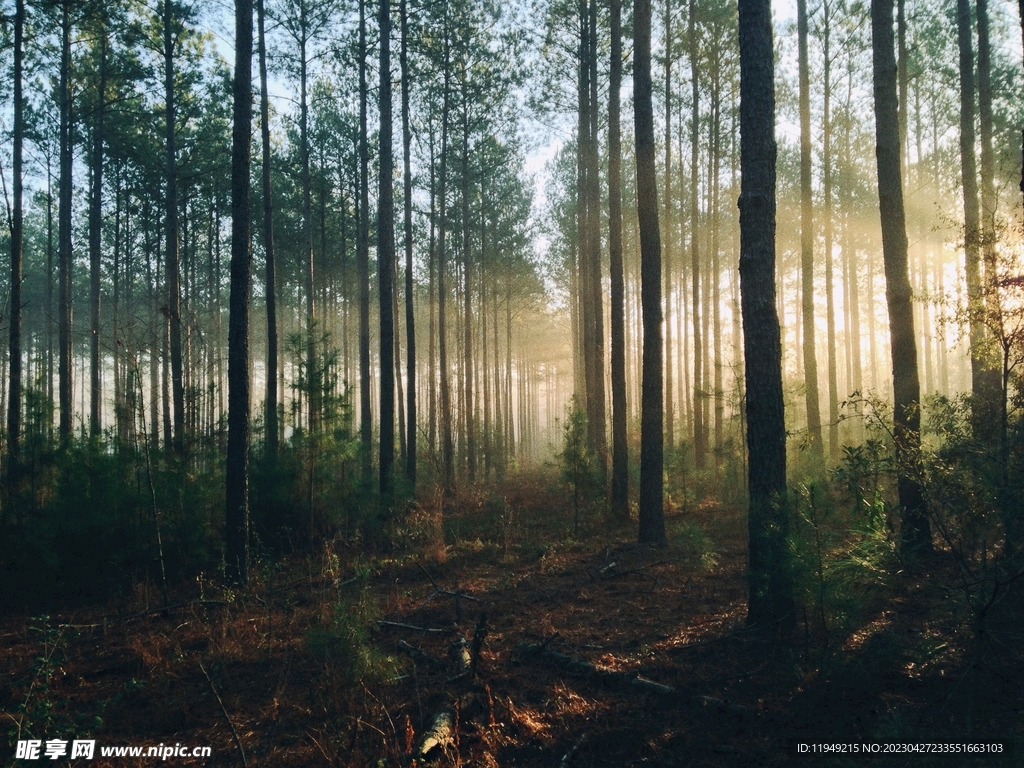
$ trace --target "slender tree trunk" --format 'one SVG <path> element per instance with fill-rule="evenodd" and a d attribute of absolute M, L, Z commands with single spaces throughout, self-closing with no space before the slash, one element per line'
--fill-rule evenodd
<path fill-rule="evenodd" d="M 370 351 L 369 242 L 369 214 L 368 169 L 369 165 L 367 112 L 368 108 L 368 95 L 366 65 L 367 50 L 366 35 L 366 0 L 359 0 L 359 100 L 360 104 L 359 155 L 359 208 L 357 250 L 357 266 L 359 285 L 359 332 L 360 386 L 360 427 L 363 481 L 369 485 L 372 468 L 372 414 L 371 410 Z"/>
<path fill-rule="evenodd" d="M 611 327 L 612 447 L 611 513 L 617 520 L 627 520 L 629 516 L 628 499 L 628 459 L 625 348 L 625 320 L 621 196 L 621 161 L 620 96 L 622 73 L 622 13 L 621 0 L 611 0 L 611 53 L 609 83 L 608 133 L 609 232 Z"/>
<path fill-rule="evenodd" d="M 599 176 L 599 154 L 598 59 L 597 0 L 590 0 L 588 14 L 589 33 L 588 38 L 587 63 L 589 71 L 589 137 L 587 159 L 587 174 L 588 254 L 590 261 L 588 292 L 593 324 L 593 368 L 594 386 L 593 397 L 589 399 L 591 412 L 588 413 L 588 424 L 592 426 L 592 444 L 596 454 L 600 485 L 603 491 L 607 486 L 608 464 L 604 344 L 604 311 L 602 286 L 600 181 Z"/>
<path fill-rule="evenodd" d="M 978 37 L 978 82 L 981 200 L 979 237 L 985 273 L 981 281 L 981 311 L 991 316 L 999 317 L 999 293 L 996 286 L 997 274 L 997 242 L 998 236 L 996 224 L 995 160 L 993 150 L 993 97 L 991 79 L 991 48 L 989 28 L 988 0 L 976 0 Z M 983 359 L 983 406 L 986 410 L 986 424 L 997 424 L 1004 393 L 1000 368 L 995 361 L 996 354 L 991 353 Z M 986 336 L 991 337 L 991 332 L 986 330 Z"/>
<path fill-rule="evenodd" d="M 415 496 L 417 461 L 416 351 L 414 300 L 412 213 L 411 136 L 410 117 L 410 72 L 408 62 L 408 21 L 407 0 L 400 1 L 401 24 L 401 51 L 400 55 L 402 104 L 403 162 L 403 182 L 404 204 L 403 213 L 405 260 L 405 305 L 407 352 L 407 386 L 406 390 L 407 404 L 407 444 L 405 476 L 411 487 L 410 492 Z"/>
<path fill-rule="evenodd" d="M 22 395 L 22 340 L 23 214 L 23 172 L 24 106 L 23 79 L 25 0 L 16 0 L 14 21 L 13 124 L 13 207 L 10 232 L 11 240 L 11 269 L 9 303 L 10 319 L 9 348 L 9 380 L 7 421 L 8 463 L 6 480 L 7 502 L 4 506 L 4 519 L 15 499 L 18 483 L 21 453 Z"/>
<path fill-rule="evenodd" d="M 249 332 L 252 273 L 250 181 L 252 116 L 252 92 L 253 0 L 235 0 L 235 74 L 233 86 L 232 187 L 232 240 L 229 335 L 229 371 L 228 440 L 226 470 L 226 519 L 225 552 L 227 582 L 243 586 L 247 583 L 248 553 L 248 482 L 250 387 L 250 365 Z"/>
<path fill-rule="evenodd" d="M 259 36 L 258 51 L 261 100 L 260 104 L 261 126 L 263 215 L 264 223 L 265 279 L 264 295 L 266 307 L 267 333 L 265 426 L 266 451 L 271 460 L 276 459 L 279 443 L 277 384 L 278 370 L 278 339 L 276 297 L 276 258 L 273 227 L 273 203 L 271 179 L 271 156 L 266 38 L 265 31 L 265 0 L 256 0 L 256 6 Z"/>
<path fill-rule="evenodd" d="M 972 388 L 974 398 L 972 423 L 979 435 L 984 434 L 986 426 L 982 404 L 984 387 L 984 363 L 982 350 L 985 336 L 980 311 L 982 300 L 980 257 L 980 244 L 981 234 L 976 159 L 975 107 L 976 95 L 970 0 L 957 0 L 960 90 L 960 152 L 964 215 L 965 268 L 968 300 Z"/>
<path fill-rule="evenodd" d="M 741 247 L 739 268 L 745 357 L 749 509 L 749 594 L 747 624 L 754 626 L 778 625 L 784 636 L 795 624 L 792 584 L 787 565 L 786 443 L 782 391 L 780 334 L 775 298 L 775 165 L 776 161 L 773 39 L 770 0 L 739 0 L 741 174 L 740 215 Z"/>
<path fill-rule="evenodd" d="M 824 469 L 824 459 L 818 386 L 818 376 L 815 343 L 816 325 L 814 311 L 814 267 L 813 248 L 814 238 L 811 178 L 811 134 L 809 69 L 808 52 L 808 22 L 806 0 L 797 0 L 799 51 L 800 170 L 801 190 L 801 257 L 803 354 L 808 432 L 808 441 L 815 473 Z"/>
<path fill-rule="evenodd" d="M 382 516 L 390 515 L 394 505 L 395 400 L 394 297 L 395 252 L 393 178 L 394 171 L 390 39 L 391 31 L 390 0 L 380 0 L 378 20 L 380 37 L 379 74 L 379 172 L 377 250 L 379 297 L 380 346 L 380 451 L 379 472 Z"/>
<path fill-rule="evenodd" d="M 471 307 L 472 285 L 472 265 L 470 243 L 469 200 L 470 188 L 469 165 L 469 105 L 466 90 L 467 73 L 463 71 L 462 98 L 462 133 L 461 192 L 463 279 L 463 390 L 464 398 L 461 404 L 465 422 L 465 438 L 467 473 L 467 478 L 470 484 L 475 483 L 477 458 L 476 453 L 476 403 L 474 393 L 474 365 L 472 339 L 472 311 Z"/>
<path fill-rule="evenodd" d="M 444 37 L 445 41 L 443 80 L 441 153 L 440 162 L 438 252 L 438 326 L 440 389 L 440 418 L 442 437 L 442 483 L 445 494 L 450 497 L 454 491 L 454 449 L 452 433 L 452 414 L 447 352 L 446 272 L 447 266 L 446 241 L 447 225 L 447 167 L 450 103 L 450 44 L 448 38 L 448 8 L 446 2 L 445 9 Z"/>
<path fill-rule="evenodd" d="M 664 74 L 665 92 L 664 114 L 665 128 L 664 151 L 665 176 L 663 209 L 664 235 L 663 249 L 665 316 L 664 328 L 665 374 L 665 411 L 664 416 L 666 443 L 670 450 L 675 446 L 674 384 L 673 380 L 672 287 L 674 277 L 672 259 L 675 234 L 672 213 L 674 204 L 672 188 L 673 171 L 672 160 L 672 85 L 671 81 L 673 52 L 672 48 L 673 36 L 671 6 L 670 0 L 664 0 L 663 19 L 665 42 Z"/>
<path fill-rule="evenodd" d="M 70 441 L 72 430 L 72 259 L 72 111 L 70 87 L 71 35 L 70 0 L 63 0 L 61 10 L 62 17 L 60 83 L 60 176 L 58 221 L 59 273 L 58 280 L 59 324 L 58 356 L 59 378 L 59 432 L 62 444 L 66 446 Z"/>
<path fill-rule="evenodd" d="M 665 540 L 663 504 L 663 400 L 661 274 L 661 247 L 658 214 L 651 66 L 651 0 L 636 0 L 634 4 L 634 65 L 633 78 L 637 173 L 637 199 L 641 254 L 641 282 L 643 322 L 643 379 L 642 383 L 639 527 L 639 542 L 663 544 Z"/>
<path fill-rule="evenodd" d="M 704 348 L 702 343 L 701 322 L 700 285 L 699 210 L 699 174 L 699 121 L 698 48 L 696 30 L 696 0 L 689 0 L 688 34 L 690 54 L 691 80 L 691 142 L 690 217 L 693 354 L 693 404 L 692 408 L 695 467 L 699 469 L 705 468 L 707 440 L 703 415 Z"/>
<path fill-rule="evenodd" d="M 102 224 L 102 190 L 104 159 L 103 151 L 104 139 L 104 123 L 106 107 L 106 90 L 108 39 L 104 21 L 104 27 L 101 32 L 100 47 L 99 77 L 95 123 L 93 127 L 92 140 L 91 175 L 92 188 L 90 197 L 89 232 L 91 333 L 90 347 L 90 436 L 99 437 L 101 430 L 101 381 L 100 352 Z"/>
<path fill-rule="evenodd" d="M 907 244 L 900 165 L 900 150 L 896 90 L 896 67 L 893 36 L 893 0 L 871 0 L 876 152 L 887 304 L 889 317 L 894 395 L 895 448 L 898 471 L 898 490 L 902 514 L 900 538 L 901 550 L 910 553 L 931 550 L 931 536 L 925 501 L 914 471 L 920 447 L 920 391 L 917 367 L 917 354 L 907 261 Z"/>
<path fill-rule="evenodd" d="M 169 346 L 171 370 L 171 394 L 173 399 L 172 446 L 180 456 L 184 450 L 184 377 L 182 351 L 180 303 L 181 286 L 180 281 L 175 123 L 176 117 L 174 54 L 175 36 L 173 28 L 175 19 L 172 0 L 163 0 L 163 38 L 165 105 L 166 243 L 165 263 L 167 288 L 166 293 L 169 328 Z"/>
<path fill-rule="evenodd" d="M 823 66 L 823 197 L 826 310 L 828 368 L 829 437 L 830 463 L 835 464 L 839 459 L 839 413 L 834 279 L 832 199 L 833 185 L 831 103 L 831 19 L 832 7 L 827 1 L 822 5 L 824 58 Z"/>

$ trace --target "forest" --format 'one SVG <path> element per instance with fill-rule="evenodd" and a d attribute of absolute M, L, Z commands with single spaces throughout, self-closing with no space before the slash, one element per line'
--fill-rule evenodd
<path fill-rule="evenodd" d="M 1024 765 L 1024 4 L 978 0 L 573 0 L 122 0 L 0 0 L 0 618 L 2 764 L 62 758 L 75 765 L 399 766 L 568 766 Z"/>

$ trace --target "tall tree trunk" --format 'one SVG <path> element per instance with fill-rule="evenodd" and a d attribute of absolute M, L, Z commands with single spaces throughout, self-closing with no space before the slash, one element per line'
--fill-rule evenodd
<path fill-rule="evenodd" d="M 302 266 L 305 285 L 306 355 L 307 419 L 308 432 L 311 437 L 317 432 L 320 413 L 321 376 L 317 355 L 316 335 L 321 330 L 316 327 L 313 237 L 311 189 L 310 154 L 308 129 L 309 115 L 308 92 L 308 57 L 307 50 L 309 22 L 306 3 L 299 3 L 300 21 L 299 59 L 300 71 L 300 117 L 299 126 L 301 187 L 302 191 Z M 310 454 L 310 494 L 312 490 L 314 455 Z"/>
<path fill-rule="evenodd" d="M 360 387 L 360 428 L 363 480 L 369 486 L 372 468 L 372 414 L 371 409 L 370 348 L 369 235 L 369 215 L 368 168 L 369 164 L 367 111 L 368 107 L 368 95 L 366 65 L 367 50 L 366 33 L 366 0 L 359 0 L 359 109 L 360 113 L 359 144 L 359 207 L 357 249 L 357 266 L 359 286 L 359 331 Z"/>
<path fill-rule="evenodd" d="M 250 387 L 250 365 L 249 332 L 252 273 L 250 178 L 252 118 L 252 92 L 253 0 L 235 0 L 235 74 L 233 86 L 232 176 L 232 254 L 231 258 L 228 383 L 228 439 L 226 469 L 226 514 L 225 561 L 227 582 L 243 586 L 247 583 L 248 553 L 248 482 Z"/>
<path fill-rule="evenodd" d="M 71 95 L 70 90 L 71 36 L 70 0 L 63 0 L 61 8 L 61 20 L 60 111 L 60 148 L 59 152 L 60 172 L 58 221 L 59 263 L 58 289 L 59 317 L 58 325 L 59 409 L 59 432 L 62 444 L 67 445 L 70 441 L 72 429 L 72 266 L 72 144 L 73 140 Z"/>
<path fill-rule="evenodd" d="M 101 383 L 100 352 L 102 224 L 102 200 L 104 128 L 106 105 L 106 90 L 108 39 L 105 21 L 101 20 L 99 76 L 96 113 L 92 136 L 91 177 L 92 187 L 90 197 L 89 232 L 91 334 L 90 343 L 90 436 L 99 437 L 101 430 Z"/>
<path fill-rule="evenodd" d="M 16 0 L 14 22 L 13 107 L 13 207 L 10 232 L 11 240 L 11 269 L 9 303 L 10 315 L 9 354 L 9 381 L 7 422 L 8 462 L 6 482 L 7 502 L 4 506 L 5 515 L 15 501 L 20 466 L 22 409 L 22 344 L 21 339 L 22 319 L 23 235 L 23 168 L 24 112 L 23 77 L 25 0 Z"/>
<path fill-rule="evenodd" d="M 278 336 L 276 303 L 277 297 L 275 248 L 273 226 L 273 203 L 271 179 L 271 153 L 269 115 L 269 103 L 265 25 L 265 0 L 256 0 L 256 7 L 259 37 L 258 49 L 261 100 L 260 104 L 261 126 L 263 215 L 264 223 L 265 279 L 265 296 L 267 329 L 265 427 L 266 452 L 272 460 L 277 456 L 279 440 L 277 384 L 278 370 Z"/>
<path fill-rule="evenodd" d="M 462 130 L 461 195 L 463 270 L 463 388 L 464 398 L 461 404 L 465 422 L 465 440 L 467 471 L 467 479 L 472 485 L 475 481 L 477 459 L 476 454 L 476 419 L 474 389 L 474 365 L 472 339 L 472 313 L 471 309 L 472 267 L 470 241 L 469 202 L 470 187 L 469 166 L 469 105 L 466 91 L 467 73 L 462 71 Z"/>
<path fill-rule="evenodd" d="M 172 446 L 180 456 L 184 450 L 184 390 L 180 304 L 181 287 L 180 280 L 175 122 L 176 116 L 174 54 L 175 36 L 173 28 L 175 18 L 172 0 L 163 0 L 163 43 L 165 104 L 166 246 L 165 256 L 167 313 L 169 325 L 169 346 L 171 369 L 171 394 L 173 399 Z"/>
<path fill-rule="evenodd" d="M 960 146 L 964 217 L 965 268 L 967 289 L 970 343 L 972 395 L 972 426 L 979 439 L 990 433 L 995 413 L 988 408 L 995 403 L 986 397 L 986 371 L 985 348 L 986 336 L 983 318 L 983 297 L 981 267 L 981 253 L 982 233 L 978 196 L 975 119 L 976 88 L 972 34 L 971 11 L 969 0 L 957 0 L 957 19 L 959 54 L 960 96 Z"/>
<path fill-rule="evenodd" d="M 815 473 L 824 469 L 824 459 L 818 387 L 818 375 L 815 345 L 816 326 L 814 312 L 813 244 L 814 240 L 811 176 L 811 132 L 808 45 L 808 22 L 806 0 L 797 0 L 799 52 L 800 171 L 801 201 L 801 255 L 803 354 L 808 432 L 808 441 Z"/>
<path fill-rule="evenodd" d="M 775 299 L 775 166 L 776 160 L 773 37 L 770 0 L 739 0 L 741 173 L 740 216 L 741 248 L 739 265 L 744 344 L 747 428 L 749 512 L 749 592 L 747 624 L 754 626 L 778 625 L 784 635 L 795 625 L 792 585 L 787 559 L 788 510 L 786 500 L 786 443 L 782 389 L 780 332 Z"/>
<path fill-rule="evenodd" d="M 617 520 L 627 520 L 629 516 L 628 499 L 628 459 L 625 348 L 625 315 L 621 196 L 621 159 L 620 96 L 622 73 L 622 13 L 621 0 L 611 0 L 611 50 L 609 84 L 608 129 L 608 153 L 610 292 L 612 423 L 611 513 Z"/>
<path fill-rule="evenodd" d="M 643 317 L 643 376 L 642 383 L 639 530 L 639 542 L 663 544 L 665 540 L 663 501 L 663 400 L 661 274 L 661 248 L 658 213 L 651 66 L 651 0 L 636 0 L 634 7 L 634 117 L 637 166 L 637 200 L 641 255 L 641 297 Z"/>
<path fill-rule="evenodd" d="M 590 261 L 588 292 L 593 324 L 593 366 L 594 386 L 593 395 L 589 400 L 588 425 L 592 425 L 591 440 L 596 454 L 600 485 L 603 491 L 607 486 L 608 458 L 606 427 L 603 293 L 601 274 L 601 202 L 599 168 L 599 144 L 598 69 L 597 49 L 598 41 L 597 18 L 597 0 L 590 0 L 588 14 L 589 33 L 588 38 L 587 63 L 589 71 L 589 128 L 590 134 L 587 157 L 587 174 L 588 254 Z"/>
<path fill-rule="evenodd" d="M 893 0 L 872 0 L 871 4 L 876 153 L 886 291 L 889 319 L 894 395 L 894 430 L 899 499 L 902 510 L 900 538 L 901 549 L 909 554 L 931 550 L 931 536 L 925 501 L 914 471 L 920 447 L 920 391 L 917 366 L 917 355 L 907 258 L 907 244 L 901 176 L 899 132 L 893 29 Z"/>
<path fill-rule="evenodd" d="M 400 1 L 401 26 L 401 50 L 400 54 L 402 106 L 403 164 L 403 182 L 404 204 L 403 213 L 405 260 L 405 305 L 407 352 L 407 386 L 406 390 L 407 404 L 407 444 L 405 476 L 411 487 L 410 492 L 415 496 L 417 462 L 416 353 L 414 302 L 412 212 L 411 144 L 410 109 L 410 72 L 408 64 L 408 21 L 407 0 Z"/>
<path fill-rule="evenodd" d="M 379 34 L 379 169 L 377 247 L 379 299 L 380 349 L 380 441 L 379 482 L 382 516 L 390 515 L 394 505 L 393 471 L 395 447 L 395 409 L 394 290 L 395 254 L 393 179 L 394 175 L 390 38 L 391 33 L 390 0 L 381 0 L 378 14 Z"/>
<path fill-rule="evenodd" d="M 993 97 L 991 79 L 991 48 L 989 26 L 988 0 L 977 0 L 978 56 L 978 85 L 981 197 L 980 226 L 979 236 L 984 267 L 984 275 L 981 282 L 981 310 L 990 316 L 999 316 L 999 293 L 996 286 L 997 274 L 997 244 L 995 174 L 995 161 L 993 151 Z M 986 413 L 986 424 L 996 424 L 999 420 L 1000 405 L 1004 394 L 999 367 L 990 354 L 983 361 L 983 383 L 982 398 Z M 991 332 L 986 330 L 986 336 L 991 336 Z"/>
<path fill-rule="evenodd" d="M 702 470 L 706 462 L 707 437 L 703 416 L 704 347 L 702 343 L 701 322 L 700 283 L 699 213 L 698 184 L 699 154 L 699 119 L 698 48 L 696 30 L 696 0 L 689 0 L 688 33 L 691 76 L 691 142 L 690 219 L 693 354 L 693 401 L 692 412 L 695 467 Z"/>
<path fill-rule="evenodd" d="M 828 367 L 829 438 L 830 461 L 834 464 L 839 461 L 839 413 L 834 278 L 832 199 L 833 183 L 831 105 L 831 15 L 833 6 L 827 0 L 822 5 L 823 43 L 824 51 L 823 74 L 823 199 L 825 267 L 826 313 Z"/>
<path fill-rule="evenodd" d="M 442 437 L 442 485 L 446 495 L 451 496 L 454 491 L 454 447 L 453 443 L 451 398 L 447 354 L 447 296 L 446 281 L 447 257 L 446 250 L 447 216 L 447 171 L 450 101 L 450 50 L 448 16 L 449 9 L 446 2 L 444 29 L 444 55 L 441 144 L 439 198 L 438 257 L 438 331 L 440 387 L 440 418 Z"/>
<path fill-rule="evenodd" d="M 664 418 L 666 442 L 671 451 L 675 445 L 674 423 L 675 419 L 672 353 L 673 349 L 672 326 L 672 286 L 674 277 L 672 259 L 675 234 L 672 215 L 674 203 L 672 189 L 673 170 L 672 163 L 672 89 L 671 84 L 673 50 L 671 0 L 664 0 L 663 19 L 665 42 L 664 74 L 665 92 L 664 114 L 665 128 L 664 151 L 665 176 L 663 210 L 664 236 L 663 251 L 665 315 L 664 329 L 665 373 L 665 409 Z"/>

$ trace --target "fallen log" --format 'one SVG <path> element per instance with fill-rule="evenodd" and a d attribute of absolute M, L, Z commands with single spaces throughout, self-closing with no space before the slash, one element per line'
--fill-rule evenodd
<path fill-rule="evenodd" d="M 446 708 L 436 714 L 431 726 L 424 734 L 416 751 L 415 757 L 425 759 L 435 748 L 445 750 L 453 744 L 455 724 L 454 710 Z"/>

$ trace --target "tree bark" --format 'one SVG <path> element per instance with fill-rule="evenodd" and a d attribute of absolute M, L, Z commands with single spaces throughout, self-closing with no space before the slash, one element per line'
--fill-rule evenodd
<path fill-rule="evenodd" d="M 225 553 L 226 577 L 229 583 L 245 586 L 247 582 L 249 506 L 248 501 L 248 469 L 250 426 L 250 365 L 249 332 L 252 273 L 250 180 L 252 117 L 253 0 L 235 0 L 235 74 L 233 88 L 232 171 L 232 252 L 231 256 L 228 385 L 228 439 L 226 469 L 226 520 Z"/>
<path fill-rule="evenodd" d="M 621 196 L 621 159 L 620 96 L 622 72 L 622 0 L 611 0 L 611 53 L 609 83 L 608 133 L 608 157 L 610 289 L 612 431 L 611 513 L 617 520 L 627 520 L 629 516 L 628 499 L 628 460 L 625 352 L 625 315 Z"/>
<path fill-rule="evenodd" d="M 367 52 L 366 33 L 366 0 L 359 0 L 359 35 L 358 50 L 360 121 L 359 138 L 359 208 L 357 250 L 357 266 L 359 286 L 359 331 L 360 387 L 360 430 L 363 480 L 369 485 L 372 471 L 372 415 L 371 411 L 370 350 L 369 242 L 369 179 L 368 124 L 367 120 L 368 98 L 366 63 Z"/>
<path fill-rule="evenodd" d="M 175 19 L 172 0 L 163 0 L 163 40 L 165 104 L 166 245 L 165 257 L 167 314 L 169 326 L 169 349 L 171 369 L 171 394 L 173 402 L 172 431 L 171 441 L 174 450 L 181 456 L 184 450 L 184 388 L 180 308 L 180 279 L 175 120 L 176 116 L 174 55 L 175 37 L 172 27 Z"/>
<path fill-rule="evenodd" d="M 920 392 L 917 364 L 917 355 L 907 258 L 907 243 L 901 173 L 899 130 L 893 28 L 893 0 L 871 0 L 876 152 L 878 184 L 887 303 L 889 318 L 894 395 L 895 454 L 898 470 L 899 501 L 902 508 L 900 547 L 909 554 L 931 550 L 931 536 L 925 501 L 914 472 L 920 448 Z"/>
<path fill-rule="evenodd" d="M 60 147 L 59 154 L 60 172 L 58 218 L 58 235 L 59 261 L 58 290 L 59 318 L 58 323 L 59 433 L 62 444 L 66 447 L 71 440 L 72 426 L 72 265 L 72 146 L 73 140 L 71 95 L 70 91 L 71 35 L 70 0 L 63 0 L 61 8 L 61 61 L 59 78 L 60 98 Z"/>
<path fill-rule="evenodd" d="M 269 104 L 265 23 L 265 0 L 256 0 L 256 7 L 259 36 L 259 64 L 261 99 L 260 107 L 261 115 L 262 182 L 265 262 L 265 296 L 267 327 L 267 338 L 265 422 L 265 441 L 267 454 L 273 460 L 277 456 L 279 441 L 277 383 L 278 371 L 278 349 L 276 263 L 273 224 L 273 204 L 271 178 L 271 152 L 269 118 Z"/>
<path fill-rule="evenodd" d="M 10 316 L 9 349 L 9 377 L 7 424 L 8 454 L 7 480 L 7 503 L 4 508 L 6 512 L 14 501 L 17 487 L 20 457 L 22 410 L 22 348 L 21 344 L 23 256 L 23 164 L 24 118 L 23 70 L 24 52 L 25 0 L 16 0 L 14 21 L 13 82 L 13 180 L 13 207 L 10 231 L 11 241 L 11 269 L 9 303 Z"/>
<path fill-rule="evenodd" d="M 814 312 L 814 267 L 813 246 L 814 240 L 812 192 L 810 95 L 808 49 L 808 20 L 806 0 L 797 0 L 798 30 L 800 141 L 801 234 L 802 319 L 803 341 L 803 355 L 808 433 L 808 442 L 814 472 L 821 472 L 824 468 L 824 459 L 818 386 L 818 376 L 815 343 L 816 326 Z"/>
<path fill-rule="evenodd" d="M 401 24 L 401 51 L 400 56 L 402 105 L 403 165 L 403 181 L 404 205 L 403 212 L 405 263 L 405 303 L 407 358 L 406 417 L 407 421 L 405 478 L 411 486 L 410 492 L 415 495 L 417 460 L 416 353 L 414 301 L 412 211 L 411 144 L 410 109 L 410 71 L 408 61 L 408 19 L 407 0 L 400 1 Z"/>
<path fill-rule="evenodd" d="M 698 48 L 696 32 L 696 0 L 689 0 L 688 32 L 691 76 L 691 142 L 690 215 L 692 319 L 693 351 L 693 401 L 692 412 L 695 467 L 700 470 L 706 465 L 707 437 L 703 416 L 704 348 L 702 341 L 701 320 L 700 286 L 699 207 L 698 193 L 699 189 L 699 108 L 700 94 L 698 82 Z"/>
<path fill-rule="evenodd" d="M 104 125 L 106 106 L 106 90 L 108 39 L 105 20 L 101 19 L 99 77 L 95 121 L 92 134 L 91 185 L 89 219 L 89 233 L 91 333 L 90 344 L 90 437 L 98 437 L 101 432 L 101 380 L 100 355 L 102 220 L 102 192 L 104 157 Z"/>
<path fill-rule="evenodd" d="M 663 544 L 665 540 L 663 501 L 663 400 L 661 274 L 661 248 L 658 213 L 651 66 L 651 0 L 636 0 L 634 7 L 634 69 L 633 73 L 635 145 L 637 164 L 637 200 L 641 255 L 641 297 L 643 321 L 642 382 L 639 529 L 639 540 L 643 543 Z"/>
<path fill-rule="evenodd" d="M 380 450 L 379 469 L 380 509 L 382 517 L 390 515 L 394 505 L 393 471 L 395 447 L 395 401 L 394 298 L 395 248 L 393 182 L 394 168 L 390 39 L 391 33 L 390 0 L 380 0 L 378 20 L 379 30 L 379 163 L 377 255 L 379 294 L 380 354 Z"/>
<path fill-rule="evenodd" d="M 749 509 L 748 626 L 778 625 L 784 635 L 795 625 L 792 583 L 787 562 L 786 444 L 782 389 L 780 332 L 775 299 L 775 211 L 776 161 L 773 39 L 770 0 L 739 0 L 741 185 L 739 202 L 741 245 L 739 266 L 745 366 Z"/>

